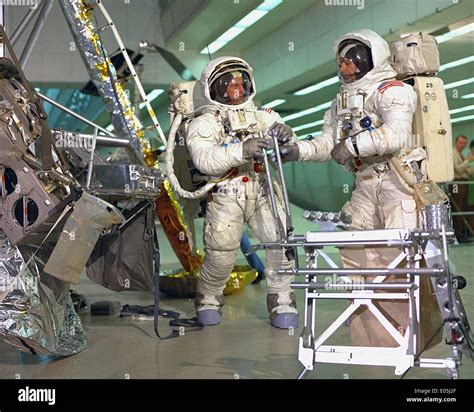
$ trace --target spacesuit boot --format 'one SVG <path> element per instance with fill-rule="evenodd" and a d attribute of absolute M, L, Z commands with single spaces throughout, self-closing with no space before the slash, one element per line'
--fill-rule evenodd
<path fill-rule="evenodd" d="M 296 300 L 294 292 L 281 292 L 277 294 L 267 294 L 267 308 L 272 326 L 283 329 L 297 328 L 299 319 L 296 307 Z"/>
<path fill-rule="evenodd" d="M 195 305 L 196 309 L 197 321 L 201 324 L 205 326 L 220 324 L 221 320 L 221 307 L 223 306 L 224 302 L 223 294 L 215 296 L 208 295 L 204 295 L 198 292 L 197 291 L 195 299 Z"/>

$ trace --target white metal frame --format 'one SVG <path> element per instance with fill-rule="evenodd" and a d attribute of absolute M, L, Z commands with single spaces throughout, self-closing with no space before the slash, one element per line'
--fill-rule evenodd
<path fill-rule="evenodd" d="M 309 288 L 305 288 L 305 311 L 304 328 L 299 339 L 298 360 L 305 366 L 300 378 L 314 369 L 316 363 L 351 364 L 395 367 L 395 375 L 402 375 L 410 368 L 416 365 L 420 367 L 443 368 L 457 371 L 457 363 L 452 359 L 416 359 L 417 343 L 419 337 L 420 315 L 420 275 L 409 272 L 420 267 L 421 256 L 406 246 L 409 231 L 398 229 L 336 232 L 308 232 L 305 236 L 305 245 L 307 252 L 306 269 L 318 269 L 318 261 L 321 257 L 331 268 L 338 269 L 337 265 L 324 251 L 321 245 L 346 245 L 366 243 L 368 247 L 376 245 L 395 246 L 400 247 L 400 252 L 385 269 L 396 269 L 405 259 L 407 263 L 406 292 L 392 292 L 388 290 L 376 293 L 372 290 L 351 290 L 343 292 L 319 291 Z M 366 306 L 399 345 L 398 347 L 370 347 L 326 345 L 325 343 L 352 315 L 362 305 Z M 341 314 L 319 337 L 315 338 L 316 310 L 316 302 L 321 299 L 348 299 L 353 301 Z M 407 331 L 402 335 L 372 302 L 382 299 L 390 299 L 409 300 L 409 315 Z M 383 290 L 383 283 L 387 276 L 376 276 L 371 283 L 381 284 L 380 290 Z M 351 289 L 351 282 L 349 276 L 341 276 L 345 283 L 339 286 Z M 317 283 L 317 275 L 306 275 L 306 283 Z"/>

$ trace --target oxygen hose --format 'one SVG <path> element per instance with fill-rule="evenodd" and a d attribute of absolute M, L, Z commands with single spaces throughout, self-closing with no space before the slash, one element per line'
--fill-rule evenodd
<path fill-rule="evenodd" d="M 208 183 L 203 187 L 193 192 L 190 192 L 183 189 L 174 173 L 174 153 L 175 137 L 183 118 L 182 113 L 178 113 L 174 119 L 169 132 L 166 151 L 166 167 L 167 177 L 174 191 L 176 191 L 182 198 L 191 199 L 198 199 L 202 197 L 215 187 L 216 183 Z"/>

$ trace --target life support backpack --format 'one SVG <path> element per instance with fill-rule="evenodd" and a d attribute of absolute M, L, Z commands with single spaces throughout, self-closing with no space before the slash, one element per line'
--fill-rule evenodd
<path fill-rule="evenodd" d="M 423 148 L 427 152 L 426 167 L 427 179 L 434 182 L 444 182 L 453 180 L 454 176 L 451 123 L 446 95 L 442 79 L 437 76 L 440 65 L 438 46 L 435 38 L 430 35 L 420 33 L 407 36 L 401 39 L 390 43 L 391 57 L 391 64 L 398 74 L 397 78 L 412 86 L 417 94 L 417 106 L 413 121 L 413 133 L 415 137 L 415 146 Z"/>

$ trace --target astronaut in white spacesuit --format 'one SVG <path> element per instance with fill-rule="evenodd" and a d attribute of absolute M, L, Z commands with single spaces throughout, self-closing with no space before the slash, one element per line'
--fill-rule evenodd
<path fill-rule="evenodd" d="M 253 102 L 255 91 L 252 69 L 244 60 L 233 57 L 221 57 L 210 62 L 206 67 L 197 86 L 204 97 L 204 113 L 196 118 L 189 124 L 186 141 L 192 159 L 198 170 L 218 183 L 214 191 L 208 198 L 204 234 L 205 258 L 200 270 L 195 303 L 198 321 L 206 326 L 220 323 L 224 288 L 233 268 L 246 222 L 261 242 L 276 242 L 279 238 L 277 226 L 271 211 L 266 193 L 265 173 L 262 162 L 263 150 L 268 148 L 271 140 L 268 133 L 290 142 L 295 138 L 291 128 L 283 123 L 279 115 L 270 109 L 261 110 L 256 108 Z M 283 249 L 266 250 L 265 273 L 268 287 L 267 306 L 272 326 L 280 328 L 295 328 L 298 324 L 295 296 L 290 287 L 293 277 L 278 275 L 277 270 L 281 268 L 291 268 L 295 262 L 286 258 Z M 284 214 L 280 203 L 280 213 Z"/>
<path fill-rule="evenodd" d="M 417 227 L 417 213 L 414 195 L 392 165 L 391 157 L 398 158 L 401 149 L 413 147 L 415 143 L 412 131 L 412 122 L 417 103 L 416 93 L 411 86 L 396 80 L 396 73 L 389 63 L 390 53 L 388 43 L 372 30 L 361 30 L 344 35 L 337 39 L 334 47 L 341 84 L 339 93 L 324 117 L 324 124 L 321 136 L 296 142 L 286 142 L 285 136 L 280 139 L 280 150 L 284 161 L 313 161 L 322 162 L 332 159 L 355 173 L 355 187 L 350 200 L 343 207 L 343 211 L 352 217 L 351 229 L 412 228 Z M 380 249 L 367 248 L 364 253 L 341 253 L 347 267 L 381 267 L 391 261 L 391 254 Z M 353 320 L 354 332 L 365 336 L 362 345 L 371 345 L 378 335 L 377 328 L 368 327 L 369 322 L 362 325 Z M 384 302 L 380 306 L 387 305 L 386 311 L 392 312 L 396 326 L 404 329 L 406 307 L 390 303 Z"/>

